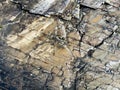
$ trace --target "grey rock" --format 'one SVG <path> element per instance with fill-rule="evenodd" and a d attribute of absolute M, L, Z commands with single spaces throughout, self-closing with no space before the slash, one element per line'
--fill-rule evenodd
<path fill-rule="evenodd" d="M 110 61 L 106 64 L 106 68 L 113 69 L 117 70 L 120 66 L 120 60 L 116 60 L 114 61 Z"/>
<path fill-rule="evenodd" d="M 22 9 L 27 10 L 32 13 L 37 14 L 48 16 L 53 15 L 60 15 L 65 13 L 65 15 L 66 15 L 70 16 L 68 15 L 73 13 L 72 12 L 75 6 L 75 2 L 77 1 L 73 0 L 29 0 L 31 1 L 27 0 L 12 0 L 12 2 L 19 3 L 22 7 Z M 78 15 L 77 16 L 78 18 Z"/>
<path fill-rule="evenodd" d="M 81 4 L 86 6 L 89 7 L 97 9 L 97 8 L 101 8 L 101 6 L 104 2 L 106 0 L 83 0 L 83 2 Z"/>
<path fill-rule="evenodd" d="M 120 89 L 112 86 L 108 86 L 107 89 L 108 90 L 118 90 Z"/>
<path fill-rule="evenodd" d="M 120 1 L 118 0 L 105 0 L 105 2 L 113 6 L 118 7 L 120 6 Z"/>

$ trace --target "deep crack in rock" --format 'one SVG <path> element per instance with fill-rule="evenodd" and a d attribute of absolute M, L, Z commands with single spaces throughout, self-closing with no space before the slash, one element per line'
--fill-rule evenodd
<path fill-rule="evenodd" d="M 11 0 L 2 0 L 0 3 L 0 37 L 0 84 L 0 89 L 10 89 L 18 90 L 16 89 L 25 90 L 34 90 L 32 89 L 41 90 L 120 90 L 120 58 L 119 54 L 120 52 L 119 45 L 120 41 L 119 26 L 120 18 L 119 16 L 120 12 L 119 8 L 120 4 L 119 0 L 58 0 Z"/>

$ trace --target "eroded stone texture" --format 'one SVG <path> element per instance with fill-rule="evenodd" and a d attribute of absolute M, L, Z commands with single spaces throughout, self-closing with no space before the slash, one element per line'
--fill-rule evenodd
<path fill-rule="evenodd" d="M 8 41 L 7 43 L 9 47 L 5 48 L 4 51 L 6 52 L 7 56 L 18 60 L 22 63 L 28 63 L 34 66 L 35 67 L 41 67 L 45 69 L 43 70 L 45 74 L 41 73 L 40 76 L 38 75 L 38 80 L 41 80 L 41 83 L 38 84 L 41 86 L 43 86 L 47 84 L 49 80 L 45 81 L 49 78 L 50 78 L 50 73 L 54 73 L 54 80 L 52 79 L 50 79 L 51 82 L 52 83 L 47 85 L 55 88 L 55 90 L 60 88 L 60 84 L 62 88 L 64 86 L 61 84 L 64 78 L 64 85 L 66 87 L 71 87 L 71 84 L 70 79 L 74 79 L 74 76 L 71 77 L 72 71 L 68 69 L 72 67 L 68 64 L 70 64 L 69 62 L 74 59 L 71 58 L 73 57 L 71 51 L 73 49 L 73 45 L 75 45 L 76 44 L 71 44 L 71 48 L 69 50 L 66 40 L 68 35 L 66 35 L 65 27 L 63 22 L 58 19 L 51 18 L 39 17 L 40 18 L 30 16 L 32 18 L 27 20 L 27 17 L 24 16 L 28 16 L 30 15 L 24 14 L 22 13 L 20 17 L 19 16 L 9 20 L 10 21 L 12 21 L 8 23 L 1 23 L 2 27 L 1 28 L 1 32 L 2 30 L 1 36 L 3 36 L 3 40 L 4 39 Z M 37 69 L 38 70 L 33 70 L 31 75 L 35 74 L 36 75 L 39 74 L 39 70 Z M 26 28 L 19 27 L 16 28 L 15 26 L 19 25 L 20 23 L 24 25 L 25 27 Z M 12 17 L 12 14 L 9 18 L 9 15 L 5 14 L 7 19 L 7 20 Z M 7 3 L 3 4 L 3 3 L 1 4 L 6 5 L 2 10 L 5 8 L 7 8 L 6 9 L 10 7 L 7 7 Z M 73 34 L 71 36 L 72 38 L 70 39 L 74 39 L 74 31 Z M 17 31 L 21 28 L 24 30 Z M 28 21 L 32 20 L 31 21 L 33 22 L 26 22 Z M 13 22 L 17 22 L 16 24 L 12 23 Z M 5 21 L 3 18 L 1 21 Z M 51 78 L 53 78 L 53 76 L 52 74 Z M 10 8 L 13 10 L 14 13 L 14 9 Z"/>
<path fill-rule="evenodd" d="M 29 1 L 29 0 L 24 1 L 24 0 L 23 1 L 19 0 L 12 0 L 13 2 L 18 3 L 21 5 L 22 9 L 27 10 L 32 13 L 37 14 L 39 14 L 47 16 L 54 15 L 52 16 L 56 15 L 59 15 L 63 17 L 67 20 L 69 20 L 73 17 L 71 16 L 74 16 L 78 18 L 79 18 L 79 12 L 78 8 L 79 10 L 79 4 L 78 6 L 75 0 L 33 0 Z"/>
<path fill-rule="evenodd" d="M 106 3 L 112 5 L 110 6 L 119 7 L 120 5 L 120 1 L 118 0 L 82 0 L 84 1 L 80 1 L 82 5 L 87 6 L 87 7 L 96 9 L 99 8 L 103 8 L 103 5 Z"/>
<path fill-rule="evenodd" d="M 77 31 L 73 31 L 67 32 L 66 29 L 66 25 L 64 25 L 64 22 L 63 22 L 58 19 L 48 18 L 40 17 L 36 20 L 35 20 L 30 24 L 26 27 L 26 29 L 20 32 L 16 32 L 16 30 L 13 35 L 13 33 L 9 33 L 6 38 L 8 46 L 9 46 L 15 49 L 11 50 L 12 51 L 7 51 L 9 55 L 10 55 L 14 56 L 12 57 L 18 59 L 22 62 L 27 63 L 27 62 L 29 59 L 29 63 L 35 66 L 40 66 L 45 69 L 49 72 L 51 72 L 52 69 L 52 72 L 59 75 L 59 72 L 63 72 L 62 77 L 65 79 L 64 84 L 65 87 L 71 87 L 71 82 L 75 81 L 74 80 L 74 75 L 72 75 L 72 72 L 70 68 L 72 68 L 71 63 L 74 59 L 75 58 L 80 55 L 79 51 L 78 50 L 79 47 L 77 46 L 79 43 L 80 37 Z M 57 85 L 61 83 L 61 79 L 58 77 L 55 78 L 57 79 L 53 82 L 58 82 L 58 84 Z M 59 67 L 63 68 L 63 71 L 61 71 Z M 30 56 L 31 58 L 30 57 L 28 60 L 24 60 L 26 59 Z M 60 81 L 59 82 L 56 80 L 60 79 Z M 30 55 L 27 57 L 26 54 Z M 17 51 L 13 50 L 16 49 Z M 74 39 L 74 43 L 73 41 Z M 33 73 L 35 73 L 34 71 Z M 56 86 L 56 83 L 55 84 Z"/>
<path fill-rule="evenodd" d="M 101 8 L 101 6 L 104 2 L 106 0 L 83 0 L 82 5 L 83 5 L 93 8 Z"/>
<path fill-rule="evenodd" d="M 120 90 L 120 28 L 120 19 L 119 0 L 82 0 L 84 1 L 76 0 L 77 1 L 71 0 L 5 0 L 0 2 L 0 35 L 0 89 L 4 87 L 4 88 L 9 90 L 10 86 L 12 89 L 29 90 L 76 90 Z M 105 1 L 108 4 L 104 4 Z"/>
<path fill-rule="evenodd" d="M 120 5 L 120 1 L 118 0 L 106 0 L 106 4 L 107 3 L 116 7 L 119 7 Z"/>
<path fill-rule="evenodd" d="M 90 45 L 95 46 L 99 45 L 105 38 L 109 37 L 112 33 L 113 32 L 109 29 L 113 29 L 111 28 L 108 29 L 108 26 L 109 28 L 110 24 L 105 22 L 107 21 L 102 17 L 106 17 L 104 16 L 105 12 L 97 11 L 92 11 L 86 15 L 84 21 L 86 21 L 86 27 L 85 28 L 86 32 L 84 37 L 83 38 L 83 42 L 84 42 Z"/>

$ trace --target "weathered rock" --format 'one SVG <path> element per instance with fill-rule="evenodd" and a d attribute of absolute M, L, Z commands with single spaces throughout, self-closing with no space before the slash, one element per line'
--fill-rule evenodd
<path fill-rule="evenodd" d="M 14 31 L 14 33 L 7 33 L 7 36 L 5 37 L 7 41 L 6 43 L 11 47 L 14 48 L 11 52 L 7 53 L 11 56 L 15 56 L 12 58 L 15 58 L 24 63 L 27 63 L 28 59 L 30 61 L 28 62 L 34 66 L 38 67 L 40 66 L 45 69 L 49 72 L 51 72 L 52 69 L 53 68 L 57 68 L 52 70 L 52 72 L 56 74 L 57 75 L 60 71 L 58 67 L 60 66 L 63 67 L 63 72 L 64 70 L 63 76 L 65 79 L 64 83 L 65 82 L 64 86 L 67 88 L 67 87 L 71 87 L 72 84 L 69 84 L 72 82 L 71 79 L 74 80 L 74 75 L 72 75 L 72 65 L 69 64 L 74 60 L 74 56 L 75 58 L 79 56 L 80 56 L 78 48 L 79 40 L 80 39 L 79 35 L 76 31 L 72 31 L 68 33 L 70 34 L 67 33 L 63 22 L 56 20 L 52 18 L 47 18 L 41 17 L 36 20 L 35 20 L 30 24 L 25 28 L 27 29 L 20 31 L 22 32 Z M 17 52 L 21 52 L 22 53 L 17 56 Z M 33 74 L 35 74 L 38 72 L 34 71 L 33 70 Z M 14 54 L 13 50 L 17 50 L 16 51 Z M 60 80 L 59 84 L 61 81 L 62 80 L 58 77 Z M 74 42 L 72 41 L 75 40 Z M 28 54 L 29 56 L 26 55 Z M 52 81 L 55 82 L 57 81 Z M 67 40 L 69 41 L 66 41 Z"/>
<path fill-rule="evenodd" d="M 71 16 L 76 16 L 74 17 L 79 18 L 79 6 L 75 4 L 77 4 L 78 3 L 74 0 L 49 0 L 51 1 L 47 0 L 30 0 L 32 1 L 26 0 L 28 1 L 20 0 L 12 0 L 13 2 L 18 3 L 21 5 L 23 10 L 27 10 L 31 13 L 43 15 L 48 16 L 54 15 L 52 16 L 56 15 L 60 15 L 64 18 L 68 20 L 69 20 L 73 17 Z"/>
<path fill-rule="evenodd" d="M 118 70 L 116 69 L 120 68 L 120 61 L 114 60 L 116 61 L 110 61 L 106 64 L 106 68 L 114 70 Z"/>
<path fill-rule="evenodd" d="M 119 90 L 120 88 L 120 44 L 120 15 L 118 6 L 119 0 L 114 1 L 110 0 L 110 4 L 107 0 L 56 0 L 2 0 L 0 3 L 0 65 L 0 89 L 14 90 L 18 89 L 23 90 L 57 90 L 112 90 Z M 106 3 L 103 5 L 104 1 Z"/>
<path fill-rule="evenodd" d="M 83 0 L 83 2 L 81 4 L 91 8 L 96 8 L 94 9 L 101 8 L 101 6 L 104 2 L 106 0 Z"/>
<path fill-rule="evenodd" d="M 106 4 L 107 3 L 116 7 L 119 7 L 120 5 L 120 1 L 118 0 L 106 0 Z"/>
<path fill-rule="evenodd" d="M 89 13 L 85 16 L 84 20 L 87 22 L 85 28 L 86 32 L 85 30 L 85 36 L 83 36 L 83 42 L 93 46 L 96 46 L 103 42 L 103 40 L 110 36 L 112 33 L 112 32 L 108 30 L 106 26 L 110 24 L 106 23 L 105 19 L 103 19 L 104 15 L 105 12 L 98 11 L 96 12 L 98 13 L 93 13 L 97 11 L 94 11 L 93 11 Z"/>

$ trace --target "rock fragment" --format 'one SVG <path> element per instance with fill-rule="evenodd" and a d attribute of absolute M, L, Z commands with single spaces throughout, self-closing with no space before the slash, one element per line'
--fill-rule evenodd
<path fill-rule="evenodd" d="M 26 0 L 28 1 L 20 0 L 12 0 L 12 1 L 21 5 L 22 7 L 22 9 L 27 10 L 31 13 L 43 15 L 48 16 L 48 17 L 52 15 L 60 15 L 66 19 L 68 20 L 71 19 L 72 13 L 73 13 L 76 17 L 75 13 L 76 13 L 75 7 L 78 7 L 76 6 L 77 2 L 74 0 L 30 0 L 32 1 Z M 78 15 L 79 13 L 77 15 L 78 18 L 80 16 Z M 78 13 L 80 11 L 77 10 Z M 73 11 L 74 10 L 74 13 Z"/>
<path fill-rule="evenodd" d="M 85 28 L 86 32 L 85 30 L 85 36 L 83 36 L 83 42 L 88 44 L 92 46 L 96 46 L 103 42 L 104 39 L 108 37 L 112 34 L 112 30 L 111 32 L 109 29 L 108 30 L 106 26 L 109 26 L 110 28 L 110 24 L 108 23 L 105 22 L 107 21 L 103 18 L 104 16 L 104 14 L 102 13 L 105 13 L 98 10 L 97 12 L 95 11 L 91 12 L 86 15 L 84 19 L 86 22 Z"/>
<path fill-rule="evenodd" d="M 101 8 L 101 6 L 104 2 L 106 0 L 82 0 L 84 1 L 80 3 L 83 5 L 91 8 L 98 9 L 96 8 Z"/>
<path fill-rule="evenodd" d="M 118 7 L 120 6 L 120 0 L 106 0 L 105 2 L 113 6 Z"/>

